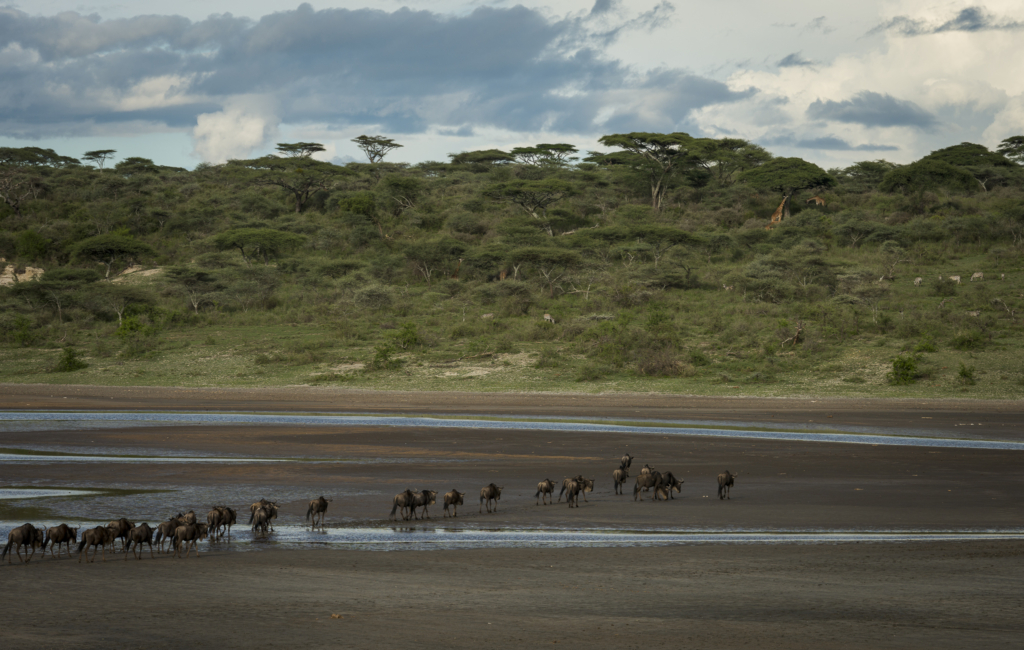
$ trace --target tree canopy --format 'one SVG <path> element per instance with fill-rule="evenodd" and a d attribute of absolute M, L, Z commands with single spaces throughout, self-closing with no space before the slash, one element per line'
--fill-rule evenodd
<path fill-rule="evenodd" d="M 363 151 L 371 164 L 379 163 L 390 151 L 403 146 L 392 139 L 380 135 L 374 136 L 361 135 L 351 141 L 356 144 L 359 149 Z"/>

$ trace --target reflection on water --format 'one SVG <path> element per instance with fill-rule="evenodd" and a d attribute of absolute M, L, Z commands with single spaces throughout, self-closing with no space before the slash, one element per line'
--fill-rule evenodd
<path fill-rule="evenodd" d="M 389 551 L 412 550 L 445 550 L 487 548 L 548 548 L 660 546 L 706 544 L 831 544 L 854 543 L 961 542 L 1006 540 L 1024 540 L 1024 528 L 997 531 L 800 531 L 726 530 L 704 529 L 656 531 L 539 529 L 415 528 L 332 528 L 313 530 L 303 526 L 281 525 L 267 535 L 253 535 L 245 524 L 234 527 L 231 540 L 207 541 L 201 546 L 204 551 L 238 551 L 322 548 Z M 14 523 L 4 522 L 0 524 L 0 534 L 5 536 Z"/>
<path fill-rule="evenodd" d="M 10 488 L 0 488 L 0 500 L 7 500 L 60 497 L 77 496 L 86 496 L 99 494 L 99 492 L 87 490 L 63 489 Z"/>
<path fill-rule="evenodd" d="M 953 438 L 868 434 L 841 432 L 830 433 L 789 431 L 768 431 L 679 426 L 642 426 L 558 421 L 453 419 L 438 417 L 407 417 L 351 415 L 300 415 L 208 413 L 86 413 L 0 412 L 0 421 L 81 422 L 183 423 L 192 424 L 274 424 L 348 426 L 387 426 L 421 428 L 458 428 L 626 433 L 820 442 L 953 448 L 1024 450 L 1024 443 Z"/>

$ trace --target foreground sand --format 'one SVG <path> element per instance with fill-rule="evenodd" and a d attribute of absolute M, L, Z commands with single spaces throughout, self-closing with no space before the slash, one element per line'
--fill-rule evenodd
<path fill-rule="evenodd" d="M 733 546 L 599 549 L 512 549 L 375 552 L 330 549 L 203 553 L 202 559 L 110 560 L 87 565 L 68 559 L 0 567 L 0 581 L 9 609 L 0 628 L 0 647 L 237 647 L 482 648 L 572 644 L 582 647 L 934 648 L 1019 645 L 1024 626 L 1024 542 Z M 327 521 L 384 526 L 391 495 L 407 486 L 470 491 L 457 526 L 816 529 L 968 529 L 1024 526 L 1024 480 L 1019 452 L 1009 452 L 609 434 L 476 430 L 262 426 L 160 427 L 126 429 L 1 433 L 0 447 L 43 444 L 82 448 L 352 458 L 363 464 L 204 465 L 18 464 L 0 468 L 0 485 L 65 484 L 132 487 L 195 486 L 226 495 L 237 485 L 259 486 L 268 496 L 285 487 L 336 496 Z M 4 386 L 0 408 L 461 412 L 754 421 L 890 427 L 964 436 L 1022 440 L 1022 405 L 1014 403 L 690 399 L 661 396 L 568 396 L 374 393 L 293 389 L 243 391 Z M 685 478 L 686 486 L 675 502 L 654 504 L 612 494 L 609 474 L 624 451 Z M 599 478 L 598 488 L 578 510 L 534 505 L 535 482 L 579 471 Z M 477 514 L 475 491 L 493 479 L 507 489 L 497 515 Z M 741 473 L 732 501 L 714 499 L 714 476 L 726 466 Z M 302 519 L 304 501 L 283 502 L 284 518 Z"/>

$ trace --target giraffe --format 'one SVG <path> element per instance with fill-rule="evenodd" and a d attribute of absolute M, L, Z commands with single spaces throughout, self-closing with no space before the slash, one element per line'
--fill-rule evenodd
<path fill-rule="evenodd" d="M 451 279 L 456 280 L 460 279 L 459 278 L 459 274 L 463 260 L 462 258 L 459 258 L 457 267 L 453 274 L 451 275 Z"/>
<path fill-rule="evenodd" d="M 772 215 L 770 223 L 765 229 L 770 230 L 782 221 L 784 216 L 789 217 L 789 203 L 790 195 L 786 195 L 778 207 Z"/>
<path fill-rule="evenodd" d="M 824 207 L 826 206 L 826 202 L 819 196 L 814 196 L 806 201 L 806 203 L 811 203 L 813 202 L 815 206 L 819 206 Z"/>

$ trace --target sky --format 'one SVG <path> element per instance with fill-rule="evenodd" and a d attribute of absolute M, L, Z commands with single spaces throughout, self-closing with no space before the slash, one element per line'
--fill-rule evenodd
<path fill-rule="evenodd" d="M 75 158 L 93 149 L 116 149 L 117 157 L 142 156 L 165 165 L 185 167 L 269 154 L 278 142 L 321 142 L 327 149 L 317 157 L 338 162 L 365 159 L 350 140 L 360 135 L 384 135 L 402 144 L 386 160 L 414 163 L 472 150 L 568 141 L 582 150 L 603 151 L 597 139 L 610 133 L 683 131 L 697 137 L 738 137 L 754 141 L 780 156 L 797 156 L 829 168 L 882 158 L 905 164 L 939 148 L 970 140 L 994 148 L 1005 137 L 1024 133 L 1024 4 L 1018 0 L 953 1 L 865 0 L 855 3 L 747 0 L 560 0 L 511 2 L 480 0 L 331 0 L 309 4 L 268 0 L 160 0 L 84 3 L 76 0 L 34 0 L 0 7 L 0 146 L 41 146 Z"/>

